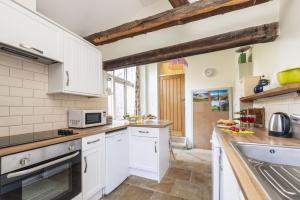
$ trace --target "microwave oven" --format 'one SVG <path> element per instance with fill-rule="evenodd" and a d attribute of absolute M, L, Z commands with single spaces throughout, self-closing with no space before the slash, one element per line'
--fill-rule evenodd
<path fill-rule="evenodd" d="M 106 123 L 106 112 L 102 110 L 70 110 L 68 114 L 69 118 L 69 127 L 72 128 L 85 128 L 103 125 L 107 124 Z"/>

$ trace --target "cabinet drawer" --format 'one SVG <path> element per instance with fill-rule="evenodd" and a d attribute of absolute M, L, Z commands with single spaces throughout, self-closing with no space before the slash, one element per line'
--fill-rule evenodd
<path fill-rule="evenodd" d="M 130 127 L 130 134 L 133 136 L 140 136 L 145 137 L 158 138 L 159 136 L 159 129 L 155 128 L 151 128 L 137 127 Z"/>
<path fill-rule="evenodd" d="M 103 133 L 95 135 L 82 138 L 82 150 L 85 151 L 98 147 L 103 145 L 104 147 L 105 143 L 105 133 Z"/>

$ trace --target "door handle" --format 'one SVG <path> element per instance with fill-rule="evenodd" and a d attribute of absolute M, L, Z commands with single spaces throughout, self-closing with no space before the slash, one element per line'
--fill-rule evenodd
<path fill-rule="evenodd" d="M 90 144 L 96 143 L 100 141 L 100 139 L 98 139 L 96 140 L 87 142 L 88 146 Z"/>
<path fill-rule="evenodd" d="M 139 133 L 149 134 L 148 133 L 150 132 L 148 131 L 139 131 Z"/>
<path fill-rule="evenodd" d="M 155 142 L 155 153 L 157 153 L 157 142 Z"/>
<path fill-rule="evenodd" d="M 66 86 L 69 86 L 70 79 L 69 76 L 69 71 L 67 71 L 69 70 L 65 71 L 67 77 Z"/>
<path fill-rule="evenodd" d="M 87 159 L 86 155 L 85 157 L 84 155 L 85 166 L 84 173 L 86 173 L 88 168 Z"/>
<path fill-rule="evenodd" d="M 40 54 L 44 54 L 44 52 L 43 51 L 36 48 L 32 47 L 31 46 L 20 43 L 19 46 L 26 49 L 32 50 L 39 53 Z"/>
<path fill-rule="evenodd" d="M 75 153 L 68 156 L 66 156 L 62 158 L 49 162 L 35 167 L 21 171 L 16 172 L 8 174 L 7 175 L 8 180 L 10 178 L 14 178 L 25 175 L 35 172 L 44 168 L 49 167 L 51 166 L 59 163 L 70 159 L 75 157 L 80 153 L 78 152 Z"/>

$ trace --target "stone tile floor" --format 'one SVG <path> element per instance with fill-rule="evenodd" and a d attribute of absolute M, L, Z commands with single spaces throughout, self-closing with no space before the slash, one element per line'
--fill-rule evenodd
<path fill-rule="evenodd" d="M 212 198 L 211 164 L 211 151 L 196 149 L 191 150 L 179 149 L 174 149 L 176 160 L 172 162 L 171 167 L 159 184 L 155 181 L 133 176 L 131 176 L 120 185 L 117 189 L 107 196 L 104 197 L 104 200 L 211 200 Z"/>

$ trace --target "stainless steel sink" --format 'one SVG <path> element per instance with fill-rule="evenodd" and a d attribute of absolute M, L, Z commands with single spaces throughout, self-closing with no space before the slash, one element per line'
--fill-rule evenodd
<path fill-rule="evenodd" d="M 283 146 L 269 145 L 250 143 L 232 142 L 233 146 L 242 157 L 263 187 L 268 195 L 270 199 L 279 200 L 283 199 L 292 200 L 300 200 L 300 148 L 294 147 Z"/>

